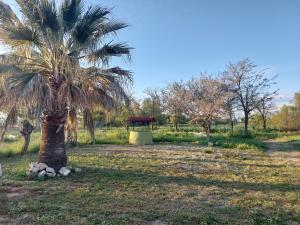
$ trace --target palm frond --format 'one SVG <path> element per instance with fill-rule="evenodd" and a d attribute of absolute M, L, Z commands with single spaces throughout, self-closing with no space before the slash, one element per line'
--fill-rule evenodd
<path fill-rule="evenodd" d="M 111 12 L 108 9 L 100 6 L 97 6 L 93 7 L 91 5 L 81 19 L 76 25 L 72 34 L 73 37 L 76 42 L 80 45 L 85 45 L 89 40 L 93 40 L 93 39 L 97 33 L 98 29 L 102 22 L 106 20 L 105 16 L 109 14 Z"/>
<path fill-rule="evenodd" d="M 100 80 L 106 81 L 104 82 L 106 83 L 110 83 L 116 80 L 127 82 L 128 81 L 132 82 L 133 80 L 132 76 L 133 76 L 131 71 L 122 69 L 119 67 L 114 67 L 106 69 L 102 69 L 94 67 L 90 67 L 86 69 L 84 69 L 82 70 L 84 75 L 90 78 L 91 77 L 101 78 Z"/>
<path fill-rule="evenodd" d="M 112 22 L 101 23 L 98 28 L 97 32 L 95 36 L 95 40 L 97 41 L 97 39 L 102 38 L 104 36 L 112 33 L 112 34 L 116 35 L 116 32 L 129 26 L 125 23 L 120 22 L 116 21 L 110 21 Z"/>
<path fill-rule="evenodd" d="M 10 73 L 14 73 L 21 72 L 19 68 L 12 64 L 10 65 L 1 65 L 0 63 L 0 75 Z"/>
<path fill-rule="evenodd" d="M 33 44 L 37 46 L 41 46 L 41 43 L 38 32 L 35 30 L 31 29 L 31 28 L 20 23 L 17 25 L 12 27 L 8 27 L 3 25 L 0 25 L 0 39 L 4 44 L 9 45 L 12 47 L 17 47 L 23 45 L 29 45 Z"/>
<path fill-rule="evenodd" d="M 61 86 L 58 92 L 59 100 L 61 102 L 65 101 L 66 100 L 68 101 L 68 105 L 72 106 L 76 105 L 79 106 L 79 107 L 84 105 L 86 100 L 85 98 L 85 94 L 83 93 L 82 89 L 75 85 L 71 82 L 65 81 Z"/>
<path fill-rule="evenodd" d="M 44 44 L 48 44 L 49 47 L 54 44 L 49 41 L 51 39 L 55 40 L 55 42 L 62 39 L 62 32 L 57 32 L 61 30 L 60 22 L 58 16 L 55 3 L 55 0 L 16 0 L 18 4 L 21 9 L 21 11 L 25 17 L 25 22 L 31 27 L 33 27 L 38 30 L 45 40 Z"/>
<path fill-rule="evenodd" d="M 65 31 L 68 31 L 74 28 L 75 25 L 78 20 L 83 12 L 84 6 L 81 0 L 63 0 L 61 7 L 61 13 L 60 11 L 63 20 L 63 24 Z"/>
<path fill-rule="evenodd" d="M 88 88 L 90 89 L 86 91 L 86 100 L 87 104 L 85 105 L 89 106 L 89 108 L 98 108 L 110 110 L 114 107 L 114 100 L 109 94 L 106 90 L 104 90 L 99 87 L 95 87 L 93 88 Z"/>
<path fill-rule="evenodd" d="M 51 107 L 50 99 L 50 91 L 47 83 L 42 76 L 32 73 L 24 74 L 17 74 L 8 78 L 8 81 L 4 90 L 4 95 L 1 99 L 0 105 L 8 105 L 17 104 L 18 108 L 28 108 L 32 107 L 36 108 L 36 112 L 40 115 L 42 111 L 50 107 Z"/>
<path fill-rule="evenodd" d="M 42 29 L 43 28 L 49 28 L 53 33 L 54 34 L 60 29 L 60 25 L 56 9 L 55 1 L 53 0 L 41 0 L 43 1 L 39 1 L 39 4 L 37 8 L 39 16 L 39 18 L 38 22 L 40 23 Z"/>
<path fill-rule="evenodd" d="M 95 141 L 95 132 L 94 134 L 95 127 L 93 117 L 91 112 L 87 107 L 83 112 L 83 116 L 84 128 L 88 130 L 90 134 L 92 141 L 93 144 Z"/>
<path fill-rule="evenodd" d="M 119 67 L 115 67 L 107 69 L 106 70 L 110 75 L 117 76 L 121 77 L 121 79 L 130 80 L 128 81 L 133 82 L 133 75 L 131 71 L 122 69 Z"/>
<path fill-rule="evenodd" d="M 9 89 L 17 90 L 21 91 L 27 88 L 24 87 L 31 84 L 30 83 L 34 77 L 35 76 L 37 76 L 37 74 L 31 73 L 19 73 L 21 74 L 16 74 L 10 77 L 9 78 Z"/>
<path fill-rule="evenodd" d="M 108 64 L 109 59 L 114 56 L 122 56 L 124 55 L 128 57 L 129 60 L 130 58 L 130 50 L 133 48 L 128 47 L 128 45 L 124 43 L 118 43 L 114 44 L 105 44 L 102 48 L 98 49 L 87 56 L 87 59 L 90 63 L 99 61 L 99 60 L 103 62 L 101 63 Z"/>
<path fill-rule="evenodd" d="M 37 22 L 36 19 L 39 18 L 39 14 L 38 14 L 36 6 L 37 7 L 38 5 L 40 0 L 16 0 L 17 3 L 20 8 L 22 13 L 30 23 L 35 24 Z"/>
<path fill-rule="evenodd" d="M 2 142 L 4 138 L 5 133 L 8 127 L 16 124 L 17 122 L 17 117 L 18 113 L 17 110 L 16 105 L 13 105 L 9 111 L 6 118 L 4 123 L 4 127 L 2 129 L 0 136 L 0 142 Z"/>
<path fill-rule="evenodd" d="M 6 4 L 2 1 L 0 1 L 0 23 L 8 25 L 12 25 L 19 21 L 19 20 L 16 15 L 12 10 L 10 6 Z"/>

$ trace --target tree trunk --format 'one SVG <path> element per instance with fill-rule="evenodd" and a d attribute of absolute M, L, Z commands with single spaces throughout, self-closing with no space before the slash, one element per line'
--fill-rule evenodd
<path fill-rule="evenodd" d="M 23 155 L 27 153 L 28 152 L 28 148 L 30 143 L 30 134 L 26 134 L 22 137 L 24 138 L 24 143 L 22 147 L 21 154 Z"/>
<path fill-rule="evenodd" d="M 267 120 L 264 116 L 263 121 L 263 129 L 266 130 L 267 128 Z"/>
<path fill-rule="evenodd" d="M 234 125 L 233 121 L 233 117 L 231 113 L 230 112 L 229 118 L 230 116 L 230 121 L 231 131 L 233 134 Z"/>
<path fill-rule="evenodd" d="M 65 139 L 64 128 L 66 121 L 65 116 L 45 116 L 41 122 L 41 131 L 42 135 L 39 156 L 39 162 L 44 163 L 53 168 L 57 171 L 62 167 L 67 166 L 67 158 L 65 146 Z"/>
<path fill-rule="evenodd" d="M 21 154 L 25 154 L 27 153 L 30 142 L 31 133 L 33 132 L 34 128 L 34 126 L 30 124 L 30 122 L 26 120 L 25 119 L 22 123 L 22 127 L 20 131 L 20 132 L 24 139 L 24 143 L 22 147 Z"/>
<path fill-rule="evenodd" d="M 244 128 L 245 133 L 248 133 L 248 129 L 249 119 L 249 113 L 248 112 L 244 112 L 245 115 Z"/>
<path fill-rule="evenodd" d="M 203 128 L 204 128 L 206 134 L 206 138 L 207 142 L 210 142 L 210 137 L 211 125 L 209 124 L 204 124 Z"/>
<path fill-rule="evenodd" d="M 178 125 L 176 121 L 175 124 L 175 131 L 178 132 Z"/>

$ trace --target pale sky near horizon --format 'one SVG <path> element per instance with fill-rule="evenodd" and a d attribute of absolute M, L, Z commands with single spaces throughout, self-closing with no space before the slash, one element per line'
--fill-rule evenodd
<path fill-rule="evenodd" d="M 119 60 L 112 61 L 112 65 L 117 64 L 134 72 L 134 84 L 132 89 L 136 97 L 141 98 L 146 87 L 162 87 L 168 82 L 174 80 L 185 80 L 198 75 L 203 71 L 210 73 L 217 73 L 225 70 L 226 64 L 250 57 L 259 68 L 270 68 L 270 76 L 278 73 L 277 86 L 280 90 L 281 99 L 276 101 L 280 103 L 290 101 L 293 93 L 300 90 L 300 0 L 294 0 L 156 0 L 88 0 L 87 4 L 100 4 L 109 8 L 114 7 L 113 12 L 114 18 L 127 22 L 130 26 L 118 34 L 117 40 L 128 42 L 134 49 L 132 56 L 132 60 L 129 64 Z M 14 0 L 3 0 L 14 8 L 16 5 Z"/>

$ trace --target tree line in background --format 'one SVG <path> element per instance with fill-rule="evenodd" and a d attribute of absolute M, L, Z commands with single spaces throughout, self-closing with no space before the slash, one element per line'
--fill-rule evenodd
<path fill-rule="evenodd" d="M 67 142 L 76 142 L 78 120 L 82 120 L 82 126 L 89 131 L 93 143 L 95 139 L 94 131 L 96 125 L 124 127 L 128 126 L 128 117 L 133 116 L 150 116 L 155 117 L 158 125 L 172 124 L 175 131 L 179 130 L 179 124 L 187 124 L 201 126 L 205 132 L 208 140 L 212 129 L 212 125 L 219 124 L 229 124 L 232 132 L 236 123 L 243 123 L 245 132 L 248 132 L 250 126 L 254 129 L 274 129 L 286 131 L 295 130 L 300 130 L 300 93 L 296 93 L 292 105 L 284 105 L 276 110 L 273 101 L 279 90 L 274 90 L 273 86 L 275 77 L 268 78 L 266 69 L 262 70 L 258 70 L 256 65 L 248 59 L 239 61 L 235 64 L 229 64 L 225 72 L 216 75 L 212 75 L 205 73 L 201 73 L 199 77 L 192 78 L 187 81 L 174 81 L 159 89 L 146 89 L 145 92 L 146 97 L 140 101 L 136 99 L 131 95 L 128 95 L 128 101 L 121 103 L 115 105 L 115 110 L 109 110 L 97 109 L 93 111 L 80 111 L 73 116 L 70 110 L 66 130 Z M 5 131 L 9 125 L 16 123 L 16 115 L 23 116 L 13 110 L 3 125 Z M 34 117 L 34 112 L 29 112 L 30 116 Z"/>
<path fill-rule="evenodd" d="M 272 101 L 279 91 L 273 89 L 275 76 L 268 79 L 267 73 L 267 69 L 259 70 L 250 59 L 244 59 L 235 64 L 229 64 L 225 72 L 215 75 L 203 73 L 198 77 L 193 78 L 187 81 L 176 81 L 172 82 L 160 89 L 147 89 L 145 93 L 147 97 L 140 102 L 131 97 L 130 105 L 119 106 L 113 115 L 111 115 L 111 121 L 117 125 L 122 125 L 126 126 L 128 117 L 134 115 L 143 115 L 152 116 L 156 118 L 158 124 L 172 123 L 176 131 L 178 130 L 178 124 L 186 122 L 197 125 L 202 126 L 209 140 L 212 125 L 219 122 L 226 123 L 230 123 L 232 131 L 235 122 L 240 116 L 244 124 L 244 131 L 248 132 L 250 116 L 258 114 L 263 122 L 263 128 L 267 129 L 267 119 L 272 108 Z"/>
<path fill-rule="evenodd" d="M 264 110 L 265 110 L 265 120 L 262 120 L 262 118 L 259 113 L 261 112 L 259 112 L 253 115 L 251 119 L 251 124 L 253 128 L 265 128 L 265 123 L 269 124 L 269 128 L 274 129 L 281 131 L 299 131 L 300 129 L 300 93 L 298 92 L 294 94 L 294 98 L 290 105 L 285 104 L 283 105 L 279 108 L 275 109 L 274 105 L 269 104 Z"/>

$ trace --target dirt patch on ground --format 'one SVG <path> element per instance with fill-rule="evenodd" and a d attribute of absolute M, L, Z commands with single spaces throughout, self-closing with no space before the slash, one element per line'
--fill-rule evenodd
<path fill-rule="evenodd" d="M 151 222 L 151 225 L 168 225 L 168 224 L 159 220 L 154 220 L 156 221 Z"/>
<path fill-rule="evenodd" d="M 0 209 L 0 224 L 3 225 L 7 225 L 5 224 L 9 225 L 7 224 L 13 225 L 11 224 L 16 224 L 16 221 L 12 221 L 14 220 L 10 217 L 9 216 L 7 213 Z"/>
<path fill-rule="evenodd" d="M 267 152 L 272 158 L 276 158 L 289 161 L 298 164 L 300 164 L 300 150 L 298 149 L 297 149 L 296 145 L 299 145 L 300 143 L 299 141 L 295 141 L 279 142 L 273 140 L 269 140 L 265 142 L 267 145 Z"/>
<path fill-rule="evenodd" d="M 3 186 L 5 187 L 0 187 L 0 192 L 4 198 L 6 198 L 8 200 L 19 198 L 21 198 L 33 195 L 32 191 L 28 189 L 18 186 Z"/>
<path fill-rule="evenodd" d="M 20 199 L 37 194 L 33 191 L 29 189 L 27 189 L 21 186 L 16 186 L 7 185 L 0 187 L 0 198 L 1 202 L 0 211 L 0 224 L 3 225 L 31 225 L 28 223 L 23 221 L 26 221 L 28 216 L 26 215 L 25 215 L 21 218 L 17 219 L 10 216 L 8 212 L 4 209 L 6 204 L 13 200 L 17 200 Z"/>

